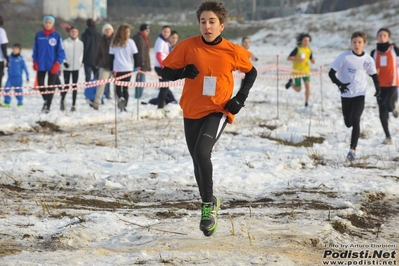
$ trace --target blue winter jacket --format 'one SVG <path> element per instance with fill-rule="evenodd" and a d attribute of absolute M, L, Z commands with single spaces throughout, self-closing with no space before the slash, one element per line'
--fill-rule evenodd
<path fill-rule="evenodd" d="M 16 55 L 10 54 L 9 58 L 8 75 L 10 77 L 22 77 L 22 75 L 23 71 L 24 71 L 26 75 L 26 79 L 29 80 L 29 73 L 24 60 L 22 56 L 20 55 Z"/>
<path fill-rule="evenodd" d="M 50 71 L 56 61 L 62 64 L 65 59 L 65 54 L 64 49 L 62 45 L 62 38 L 58 32 L 54 31 L 47 37 L 42 30 L 36 34 L 35 41 L 33 47 L 33 57 L 32 55 L 33 60 L 38 62 L 39 71 Z"/>

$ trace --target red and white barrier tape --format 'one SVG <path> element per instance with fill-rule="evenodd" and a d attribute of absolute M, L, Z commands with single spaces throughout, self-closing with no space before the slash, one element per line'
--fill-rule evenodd
<path fill-rule="evenodd" d="M 62 84 L 46 86 L 35 86 L 11 87 L 9 92 L 5 92 L 3 87 L 2 89 L 1 87 L 0 96 L 17 96 L 30 95 L 51 94 L 70 91 L 77 90 L 84 90 L 84 89 L 100 85 L 114 82 L 117 86 L 140 87 L 150 88 L 167 87 L 175 87 L 184 86 L 184 80 L 171 81 L 159 82 L 140 82 L 118 81 L 127 77 L 131 76 L 138 71 L 134 72 L 131 72 L 122 76 L 115 78 L 110 78 L 102 80 L 91 81 L 87 82 L 81 82 L 69 84 Z M 265 76 L 258 76 L 257 79 L 260 80 L 285 80 L 293 78 L 298 78 L 310 76 L 318 76 L 323 74 L 319 71 L 317 72 L 312 72 L 307 74 L 299 75 L 291 75 L 267 77 Z M 278 67 L 276 63 L 259 68 L 257 72 L 267 72 L 273 68 Z M 246 75 L 243 73 L 234 73 L 234 78 L 242 78 Z M 20 92 L 10 91 L 16 89 L 34 89 L 34 91 L 28 91 Z M 40 91 L 41 88 L 61 88 L 63 89 L 56 90 Z M 159 78 L 159 77 L 143 71 L 139 71 L 141 73 L 147 75 L 153 76 Z M 279 69 L 292 70 L 287 67 L 282 66 L 278 66 Z"/>

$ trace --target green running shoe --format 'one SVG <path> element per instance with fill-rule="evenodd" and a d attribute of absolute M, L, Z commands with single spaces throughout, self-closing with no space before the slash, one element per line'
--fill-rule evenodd
<path fill-rule="evenodd" d="M 220 200 L 219 198 L 214 196 L 213 198 L 213 202 L 204 202 L 201 204 L 201 208 L 202 214 L 201 212 L 200 230 L 203 231 L 203 234 L 208 237 L 212 236 L 216 230 L 218 222 L 217 221 L 217 215 L 218 211 L 220 208 Z"/>

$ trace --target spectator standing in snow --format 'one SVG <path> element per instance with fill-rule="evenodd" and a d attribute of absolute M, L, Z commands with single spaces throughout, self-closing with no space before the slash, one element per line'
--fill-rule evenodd
<path fill-rule="evenodd" d="M 65 52 L 62 43 L 62 39 L 59 33 L 54 29 L 55 19 L 52 15 L 46 15 L 43 19 L 43 29 L 36 34 L 33 49 L 33 67 L 37 72 L 38 86 L 44 86 L 44 80 L 47 73 L 47 85 L 52 86 L 55 84 L 56 76 L 59 70 L 60 66 L 65 60 Z M 55 89 L 54 87 L 45 87 L 40 89 L 44 102 L 42 112 L 49 113 Z M 43 94 L 49 90 L 50 93 Z"/>
<path fill-rule="evenodd" d="M 3 27 L 4 23 L 3 17 L 1 15 L 0 17 L 0 88 L 2 88 L 2 79 L 4 75 L 4 69 L 7 65 L 8 63 L 8 59 L 7 48 L 8 40 L 6 32 Z"/>
<path fill-rule="evenodd" d="M 177 44 L 179 39 L 178 31 L 172 30 L 170 35 L 168 39 L 169 43 L 169 47 L 170 51 L 171 52 Z M 177 102 L 171 90 L 169 89 L 166 96 L 165 101 L 165 105 L 172 103 L 176 104 Z M 158 105 L 159 100 L 157 96 L 156 98 L 154 98 L 150 99 L 149 103 L 154 105 Z"/>
<path fill-rule="evenodd" d="M 396 119 L 399 114 L 397 102 L 398 98 L 397 92 L 397 88 L 399 85 L 398 60 L 399 60 L 399 48 L 390 43 L 391 33 L 389 29 L 385 28 L 380 28 L 377 33 L 377 47 L 371 53 L 371 55 L 375 61 L 379 80 L 381 88 L 381 93 L 379 97 L 377 97 L 377 101 L 379 108 L 379 116 L 386 137 L 382 144 L 392 145 L 392 141 L 388 126 L 388 122 L 389 112 L 391 112 Z"/>
<path fill-rule="evenodd" d="M 160 76 L 162 75 L 162 70 L 164 66 L 163 64 L 163 60 L 167 57 L 170 51 L 170 45 L 168 39 L 171 33 L 171 29 L 170 27 L 166 25 L 167 26 L 163 26 L 160 34 L 156 40 L 154 47 L 155 55 L 156 59 L 155 60 L 155 65 L 154 63 L 156 73 Z M 158 108 L 160 109 L 164 108 L 164 107 L 166 103 L 166 99 L 169 89 L 169 87 L 161 87 L 159 92 L 158 99 Z M 159 81 L 161 82 L 168 81 L 161 78 Z"/>
<path fill-rule="evenodd" d="M 64 69 L 63 73 L 64 77 L 64 83 L 69 85 L 70 81 L 70 77 L 72 76 L 72 83 L 75 84 L 78 82 L 79 74 L 79 70 L 82 64 L 83 56 L 83 52 L 84 48 L 83 43 L 79 38 L 79 30 L 72 26 L 69 30 L 69 37 L 63 41 L 63 45 L 65 50 L 66 59 L 64 63 Z M 76 101 L 77 95 L 76 84 L 72 87 L 76 89 L 72 93 L 72 103 L 71 112 L 76 111 Z M 61 93 L 61 102 L 60 107 L 61 111 L 65 111 L 65 99 L 67 91 Z M 66 89 L 70 88 L 67 85 L 65 88 Z"/>
<path fill-rule="evenodd" d="M 133 72 L 134 63 L 137 59 L 137 55 L 138 51 L 135 43 L 130 37 L 131 31 L 129 25 L 126 24 L 119 26 L 119 27 L 114 37 L 109 50 L 110 56 L 111 68 L 116 74 L 116 78 Z M 126 108 L 129 99 L 128 86 L 116 85 L 116 93 L 118 97 L 118 106 L 121 111 L 127 111 Z M 119 80 L 120 81 L 130 81 L 131 75 L 126 77 Z"/>
<path fill-rule="evenodd" d="M 95 60 L 95 64 L 99 69 L 99 80 L 109 79 L 111 75 L 110 62 L 110 56 L 109 51 L 112 39 L 114 35 L 114 29 L 112 25 L 108 23 L 103 25 L 102 30 L 103 35 L 100 41 L 98 46 Z M 96 110 L 98 110 L 103 96 L 104 94 L 110 100 L 110 83 L 102 84 L 98 85 L 94 102 L 90 105 Z M 107 87 L 109 91 L 105 91 Z"/>
<path fill-rule="evenodd" d="M 287 90 L 293 85 L 293 89 L 298 92 L 302 91 L 301 90 L 301 80 L 303 79 L 305 86 L 305 106 L 307 108 L 311 92 L 310 85 L 310 69 L 309 61 L 313 64 L 315 63 L 315 59 L 313 57 L 312 51 L 309 46 L 311 40 L 311 36 L 307 33 L 302 33 L 297 36 L 297 46 L 290 54 L 287 59 L 288 60 L 293 62 L 293 69 L 296 71 L 292 72 L 292 76 L 300 76 L 307 75 L 303 77 L 294 78 L 294 83 L 293 79 L 289 79 L 289 80 L 285 86 Z"/>
<path fill-rule="evenodd" d="M 10 92 L 11 87 L 15 87 L 14 92 L 21 95 L 16 95 L 17 101 L 18 101 L 17 105 L 18 109 L 23 107 L 23 98 L 22 94 L 23 92 L 22 88 L 23 82 L 22 76 L 24 71 L 26 76 L 26 80 L 29 81 L 29 74 L 24 60 L 20 53 L 21 51 L 21 46 L 19 43 L 15 43 L 13 46 L 11 55 L 9 56 L 8 67 L 8 79 L 5 86 L 5 92 Z M 4 103 L 1 105 L 4 107 L 11 107 L 11 96 L 6 95 L 4 98 Z"/>
<path fill-rule="evenodd" d="M 200 229 L 205 236 L 211 236 L 217 228 L 217 213 L 220 206 L 220 200 L 213 193 L 213 168 L 211 158 L 211 153 L 214 145 L 219 138 L 227 123 L 233 123 L 234 115 L 238 113 L 244 105 L 245 101 L 258 73 L 250 61 L 251 53 L 241 46 L 222 38 L 221 34 L 224 29 L 228 12 L 221 2 L 207 1 L 201 4 L 196 13 L 200 28 L 201 35 L 189 38 L 180 42 L 163 62 L 164 68 L 162 72 L 162 77 L 167 80 L 174 80 L 185 78 L 185 82 L 180 102 L 183 111 L 185 136 L 188 149 L 193 160 L 195 176 L 202 201 L 201 212 Z M 232 72 L 238 70 L 245 73 L 244 82 L 235 96 L 231 98 L 234 88 L 234 78 Z"/>
<path fill-rule="evenodd" d="M 245 49 L 249 50 L 250 46 L 250 41 L 249 37 L 245 36 L 242 39 L 242 45 Z M 253 54 L 252 53 L 251 59 L 253 62 L 257 62 L 258 60 L 258 58 Z"/>
<path fill-rule="evenodd" d="M 95 61 L 97 49 L 99 42 L 101 38 L 101 34 L 97 30 L 95 21 L 92 19 L 87 19 L 86 23 L 87 27 L 83 34 L 82 33 L 81 39 L 84 45 L 84 52 L 83 59 L 85 74 L 85 78 L 86 82 L 91 81 L 91 74 L 93 73 L 94 78 L 98 80 L 98 69 L 95 65 Z"/>
<path fill-rule="evenodd" d="M 179 35 L 177 31 L 176 30 L 172 30 L 170 35 L 168 39 L 170 47 L 169 46 L 170 52 L 171 52 L 177 44 L 179 40 Z"/>
<path fill-rule="evenodd" d="M 135 62 L 135 67 L 140 71 L 151 71 L 150 50 L 150 42 L 148 37 L 150 33 L 150 28 L 148 24 L 142 24 L 139 29 L 139 32 L 132 37 L 136 45 L 138 50 L 138 54 L 137 59 Z M 141 98 L 143 91 L 144 87 L 135 87 L 135 98 L 137 99 Z M 145 74 L 138 72 L 136 75 L 136 82 L 145 82 L 146 80 Z"/>
<path fill-rule="evenodd" d="M 358 141 L 360 134 L 360 120 L 365 104 L 365 96 L 367 85 L 367 76 L 370 75 L 372 77 L 376 91 L 374 96 L 377 97 L 380 95 L 380 86 L 375 63 L 372 57 L 364 52 L 363 50 L 366 44 L 366 33 L 358 31 L 352 34 L 351 41 L 352 50 L 341 53 L 331 64 L 331 68 L 329 72 L 329 76 L 333 83 L 337 85 L 340 91 L 341 95 L 342 111 L 345 124 L 348 128 L 352 127 L 352 131 L 350 145 L 350 149 L 347 155 L 347 159 L 351 161 L 355 160 Z"/>
<path fill-rule="evenodd" d="M 250 41 L 249 37 L 245 36 L 242 38 L 242 42 L 241 44 L 245 49 L 249 50 L 250 46 Z M 253 54 L 252 54 L 250 59 L 254 62 L 258 61 L 258 58 Z M 243 82 L 243 80 L 241 80 L 241 85 Z"/>

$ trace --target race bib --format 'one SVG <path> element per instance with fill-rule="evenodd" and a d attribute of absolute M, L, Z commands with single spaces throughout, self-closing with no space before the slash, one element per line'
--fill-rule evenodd
<path fill-rule="evenodd" d="M 380 56 L 380 66 L 387 66 L 387 56 Z"/>
<path fill-rule="evenodd" d="M 203 95 L 208 96 L 215 96 L 216 92 L 216 77 L 209 76 L 205 76 L 204 78 L 203 87 Z"/>

